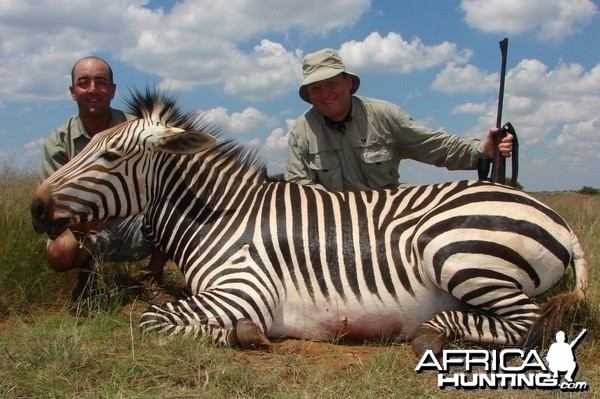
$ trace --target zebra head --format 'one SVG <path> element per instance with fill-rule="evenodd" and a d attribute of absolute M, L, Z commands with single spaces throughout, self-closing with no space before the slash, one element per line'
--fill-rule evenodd
<path fill-rule="evenodd" d="M 154 174 L 152 157 L 168 154 L 193 154 L 213 146 L 216 137 L 197 129 L 197 122 L 192 115 L 182 115 L 174 106 L 174 100 L 163 95 L 147 92 L 145 96 L 137 92 L 129 103 L 132 112 L 140 118 L 119 125 L 96 135 L 81 152 L 42 183 L 35 192 L 30 207 L 34 230 L 39 233 L 47 232 L 51 237 L 59 235 L 67 229 L 75 227 L 82 232 L 98 226 L 109 217 L 124 217 L 142 212 L 148 203 L 148 193 Z"/>

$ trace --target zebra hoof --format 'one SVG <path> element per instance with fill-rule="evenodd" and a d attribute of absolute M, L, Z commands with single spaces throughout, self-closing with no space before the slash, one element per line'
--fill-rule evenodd
<path fill-rule="evenodd" d="M 430 327 L 419 327 L 411 344 L 412 350 L 419 359 L 424 355 L 427 350 L 431 350 L 436 357 L 440 356 L 444 347 L 445 347 L 446 341 L 442 333 Z"/>
<path fill-rule="evenodd" d="M 243 349 L 264 349 L 268 348 L 272 345 L 260 328 L 253 321 L 246 319 L 239 319 L 237 322 L 230 336 L 230 343 Z"/>

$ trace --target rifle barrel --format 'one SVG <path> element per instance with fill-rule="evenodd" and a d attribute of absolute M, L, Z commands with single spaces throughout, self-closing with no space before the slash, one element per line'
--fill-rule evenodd
<path fill-rule="evenodd" d="M 506 166 L 506 161 L 498 149 L 498 146 L 506 135 L 505 131 L 495 135 L 493 140 L 494 146 L 494 151 L 492 175 L 492 181 L 495 183 L 505 184 Z M 499 92 L 496 126 L 496 127 L 501 129 L 502 123 L 503 102 L 506 71 L 506 67 L 508 44 L 508 38 L 505 38 L 499 42 L 502 58 Z"/>
<path fill-rule="evenodd" d="M 504 38 L 503 40 L 499 42 L 502 57 L 501 72 L 500 76 L 499 93 L 497 113 L 496 127 L 499 128 L 502 126 L 502 122 L 503 102 L 505 81 L 506 69 L 507 58 L 508 44 L 508 38 Z"/>
<path fill-rule="evenodd" d="M 579 334 L 569 345 L 572 348 L 574 348 L 579 342 L 587 332 L 587 329 L 583 329 Z"/>

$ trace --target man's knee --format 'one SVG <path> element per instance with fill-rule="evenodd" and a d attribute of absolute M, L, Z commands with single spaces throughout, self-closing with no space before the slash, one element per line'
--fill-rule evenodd
<path fill-rule="evenodd" d="M 50 241 L 47 246 L 47 260 L 50 266 L 56 271 L 63 272 L 76 268 L 81 268 L 86 266 L 91 255 L 91 244 L 85 240 L 81 243 L 76 238 L 71 231 L 67 231 L 55 239 Z"/>

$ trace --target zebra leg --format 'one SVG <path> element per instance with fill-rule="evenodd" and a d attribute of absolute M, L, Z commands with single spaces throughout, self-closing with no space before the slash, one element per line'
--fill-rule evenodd
<path fill-rule="evenodd" d="M 487 291 L 484 295 L 477 296 L 477 290 L 459 299 L 475 307 L 472 311 L 444 311 L 437 314 L 418 328 L 411 343 L 414 352 L 419 358 L 428 350 L 432 350 L 436 356 L 441 353 L 446 343 L 456 340 L 503 345 L 516 345 L 522 342 L 529 332 L 539 313 L 539 307 L 532 302 L 518 287 L 502 287 L 494 289 L 487 287 L 481 289 Z"/>
<path fill-rule="evenodd" d="M 195 312 L 190 312 L 193 302 L 189 302 L 189 298 L 177 302 L 151 306 L 141 316 L 139 325 L 143 333 L 157 333 L 165 335 L 174 335 L 178 334 L 200 336 L 206 338 L 212 345 L 229 347 L 233 346 L 245 349 L 267 349 L 271 344 L 260 327 L 254 322 L 248 319 L 242 318 L 234 320 L 230 323 L 233 327 L 221 326 L 215 321 L 209 322 L 206 317 L 202 318 Z"/>

